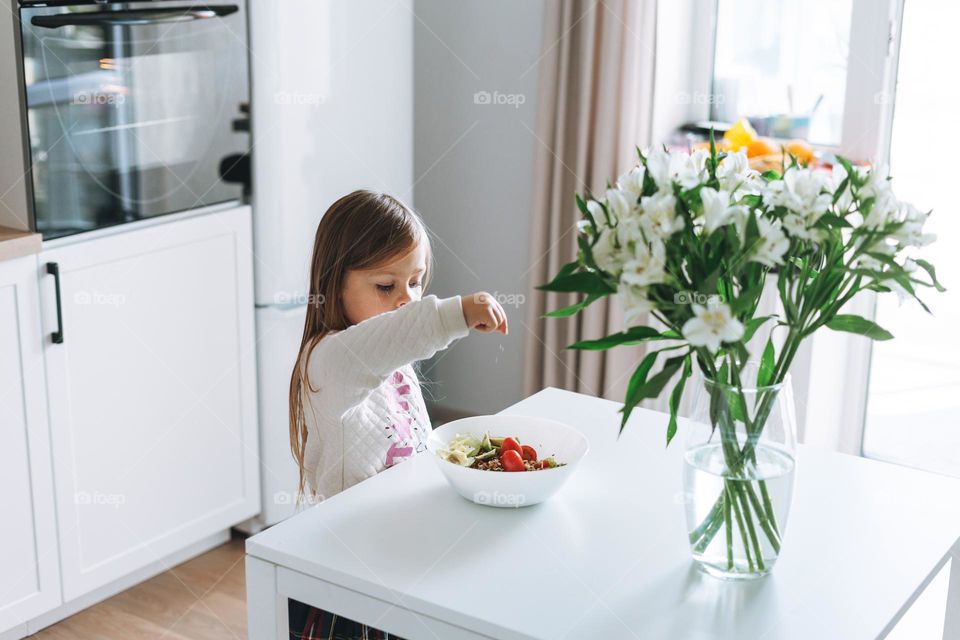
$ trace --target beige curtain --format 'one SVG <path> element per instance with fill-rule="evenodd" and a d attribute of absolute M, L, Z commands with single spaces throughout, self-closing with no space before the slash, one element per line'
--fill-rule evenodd
<path fill-rule="evenodd" d="M 547 3 L 540 75 L 535 188 L 532 218 L 531 287 L 549 281 L 562 265 L 576 258 L 576 222 L 579 218 L 573 195 L 589 190 L 600 195 L 610 182 L 636 162 L 636 147 L 650 146 L 656 42 L 656 0 L 559 0 Z M 600 300 L 572 318 L 542 319 L 542 313 L 576 302 L 578 295 L 532 291 L 526 321 L 528 334 L 525 361 L 525 395 L 549 385 L 623 402 L 628 379 L 645 353 L 642 347 L 620 347 L 604 352 L 585 352 L 563 349 L 577 340 L 598 338 L 623 329 L 622 313 L 615 297 Z M 644 405 L 661 408 L 656 402 Z"/>

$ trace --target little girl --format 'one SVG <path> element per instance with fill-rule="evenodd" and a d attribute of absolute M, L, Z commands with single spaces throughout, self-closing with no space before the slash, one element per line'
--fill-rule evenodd
<path fill-rule="evenodd" d="M 314 500 L 324 500 L 422 451 L 431 427 L 412 362 L 428 358 L 474 329 L 486 333 L 497 331 L 507 335 L 507 321 L 503 308 L 486 292 L 440 299 L 422 293 L 430 277 L 432 256 L 427 232 L 419 216 L 392 196 L 360 190 L 340 198 L 327 210 L 320 222 L 315 237 L 306 321 L 299 353 L 290 384 L 290 433 L 292 453 L 299 467 L 299 494 L 307 489 Z M 385 633 L 349 619 L 290 600 L 290 638 L 390 638 Z"/>

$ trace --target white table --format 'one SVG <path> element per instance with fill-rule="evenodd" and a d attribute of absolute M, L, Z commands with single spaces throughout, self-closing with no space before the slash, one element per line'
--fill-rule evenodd
<path fill-rule="evenodd" d="M 286 638 L 288 596 L 411 639 L 712 638 L 760 639 L 877 638 L 885 636 L 951 556 L 960 559 L 960 480 L 800 446 L 794 498 L 781 556 L 771 576 L 750 582 L 721 582 L 694 568 L 687 543 L 681 487 L 682 420 L 677 441 L 664 450 L 666 414 L 637 409 L 618 443 L 618 403 L 549 388 L 503 411 L 559 419 L 580 428 L 590 440 L 591 452 L 565 487 L 546 503 L 519 509 L 501 509 L 474 505 L 453 492 L 427 455 L 416 456 L 246 541 L 250 639 Z M 952 563 L 945 638 L 960 638 L 960 562 Z"/>

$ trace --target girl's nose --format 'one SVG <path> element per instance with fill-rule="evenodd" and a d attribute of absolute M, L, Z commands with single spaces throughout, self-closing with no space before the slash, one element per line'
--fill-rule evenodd
<path fill-rule="evenodd" d="M 397 308 L 404 305 L 412 299 L 411 291 L 407 288 L 404 288 L 400 294 L 397 300 L 396 304 Z"/>

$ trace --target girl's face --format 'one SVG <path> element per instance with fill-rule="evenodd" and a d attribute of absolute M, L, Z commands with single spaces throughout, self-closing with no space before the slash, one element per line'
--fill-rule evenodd
<path fill-rule="evenodd" d="M 356 324 L 371 317 L 394 310 L 412 300 L 420 300 L 422 293 L 422 279 L 426 270 L 426 250 L 422 243 L 418 243 L 416 247 L 408 253 L 387 263 L 365 270 L 347 270 L 343 292 L 343 302 L 346 315 L 351 324 Z"/>

